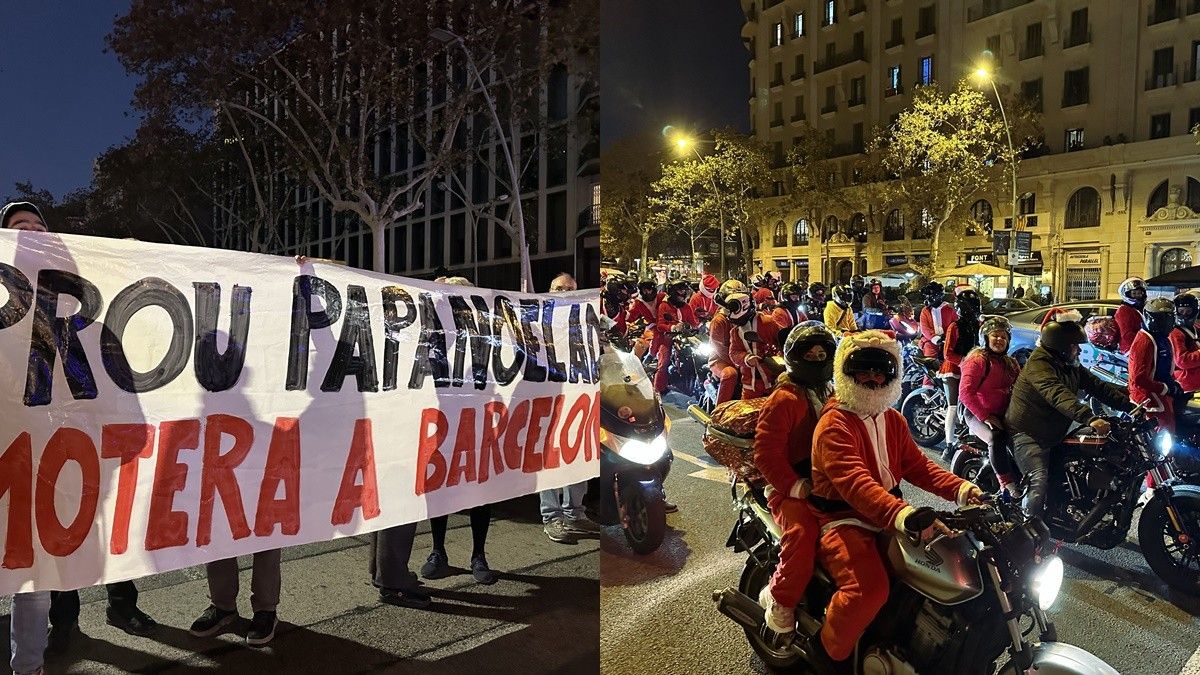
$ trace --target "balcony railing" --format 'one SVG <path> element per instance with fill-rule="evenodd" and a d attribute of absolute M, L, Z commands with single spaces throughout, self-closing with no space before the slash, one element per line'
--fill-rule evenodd
<path fill-rule="evenodd" d="M 866 4 L 861 0 L 852 3 L 848 10 L 848 16 L 852 17 L 866 12 Z"/>
<path fill-rule="evenodd" d="M 1171 70 L 1163 71 L 1147 71 L 1145 90 L 1150 90 L 1175 86 L 1179 81 L 1180 69 L 1174 66 Z"/>
<path fill-rule="evenodd" d="M 806 74 L 804 70 L 799 70 L 792 74 L 791 79 L 792 83 L 793 82 L 800 80 L 806 77 Z"/>
<path fill-rule="evenodd" d="M 772 79 L 770 83 L 770 87 L 778 87 L 783 86 L 784 82 L 782 76 Z"/>
<path fill-rule="evenodd" d="M 1089 103 L 1089 93 L 1087 88 L 1080 87 L 1078 88 L 1064 90 L 1062 101 L 1062 107 L 1067 107 Z"/>
<path fill-rule="evenodd" d="M 936 32 L 935 24 L 931 24 L 919 27 L 916 33 L 915 38 L 920 39 L 933 34 Z"/>
<path fill-rule="evenodd" d="M 1177 2 L 1164 2 L 1160 0 L 1156 0 L 1149 7 L 1147 22 L 1148 27 L 1161 23 L 1177 19 L 1181 17 L 1180 7 Z"/>
<path fill-rule="evenodd" d="M 853 96 L 849 99 L 848 103 L 848 107 L 854 107 L 866 104 L 866 98 L 864 94 L 859 96 Z"/>
<path fill-rule="evenodd" d="M 813 74 L 820 73 L 847 64 L 858 61 L 868 61 L 864 47 L 856 47 L 843 52 L 837 53 L 828 58 L 814 62 Z"/>
<path fill-rule="evenodd" d="M 970 23 L 1032 2 L 1034 0 L 983 0 L 967 9 L 967 22 Z"/>
<path fill-rule="evenodd" d="M 1186 14 L 1189 15 L 1200 13 L 1200 0 L 1189 0 L 1186 6 Z"/>
<path fill-rule="evenodd" d="M 1025 60 L 1032 58 L 1042 56 L 1044 53 L 1044 41 L 1040 40 L 1035 41 L 1028 41 L 1023 44 L 1020 51 L 1019 60 Z"/>
<path fill-rule="evenodd" d="M 1064 33 L 1063 44 L 1064 49 L 1070 48 L 1084 44 L 1090 43 L 1091 39 L 1091 30 L 1089 26 L 1088 28 L 1081 30 L 1068 31 Z"/>
<path fill-rule="evenodd" d="M 791 122 L 801 122 L 806 120 L 806 115 L 803 113 L 796 113 L 791 116 Z"/>
<path fill-rule="evenodd" d="M 822 115 L 831 113 L 836 112 L 837 108 L 837 103 L 828 103 L 821 108 L 820 112 Z"/>
<path fill-rule="evenodd" d="M 784 122 L 783 117 L 778 117 L 772 119 L 770 124 L 772 128 L 779 127 L 783 126 Z"/>
<path fill-rule="evenodd" d="M 890 40 L 885 43 L 885 49 L 890 49 L 904 44 L 904 40 L 903 36 L 893 36 Z"/>
<path fill-rule="evenodd" d="M 904 90 L 902 86 L 898 86 L 886 88 L 884 93 L 885 97 L 889 97 L 898 95 L 902 94 Z"/>

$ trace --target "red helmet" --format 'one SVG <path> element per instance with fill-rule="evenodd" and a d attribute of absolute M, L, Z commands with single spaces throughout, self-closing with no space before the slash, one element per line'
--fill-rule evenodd
<path fill-rule="evenodd" d="M 1119 336 L 1118 326 L 1113 318 L 1106 316 L 1093 316 L 1088 319 L 1084 327 L 1085 333 L 1089 342 L 1098 348 L 1110 351 L 1114 351 L 1118 348 Z"/>
<path fill-rule="evenodd" d="M 773 292 L 768 288 L 764 287 L 755 290 L 752 296 L 756 304 L 760 305 L 769 304 L 773 304 L 775 300 Z"/>

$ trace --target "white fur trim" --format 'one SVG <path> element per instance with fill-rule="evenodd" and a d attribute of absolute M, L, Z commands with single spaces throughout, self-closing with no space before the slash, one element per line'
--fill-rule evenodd
<path fill-rule="evenodd" d="M 897 532 L 905 532 L 904 526 L 904 522 L 907 516 L 915 512 L 915 508 L 909 505 L 905 505 L 897 515 L 893 524 L 894 527 Z"/>
<path fill-rule="evenodd" d="M 878 330 L 869 330 L 860 332 L 844 334 L 835 353 L 834 366 L 834 383 L 835 393 L 842 407 L 861 416 L 873 416 L 892 406 L 898 399 L 902 389 L 901 363 L 899 343 L 885 332 Z M 874 390 L 859 386 L 852 377 L 844 373 L 843 366 L 850 353 L 868 347 L 878 347 L 886 349 L 893 355 L 897 363 L 897 374 L 890 384 L 882 389 Z"/>
<path fill-rule="evenodd" d="M 965 506 L 967 503 L 968 492 L 973 488 L 979 489 L 974 484 L 968 481 L 963 481 L 958 491 L 957 502 L 959 506 Z"/>
<path fill-rule="evenodd" d="M 1080 312 L 1074 309 L 1059 313 L 1054 319 L 1057 322 L 1081 322 L 1083 318 Z"/>
<path fill-rule="evenodd" d="M 807 497 L 811 492 L 811 480 L 802 478 L 795 482 L 789 491 L 789 497 L 796 499 L 802 499 Z"/>

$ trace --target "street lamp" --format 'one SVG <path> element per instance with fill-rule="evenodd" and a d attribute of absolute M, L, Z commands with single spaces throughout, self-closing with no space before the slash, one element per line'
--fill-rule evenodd
<path fill-rule="evenodd" d="M 719 270 L 722 281 L 726 280 L 726 227 L 724 210 L 721 205 L 720 192 L 714 177 L 710 173 L 709 177 L 714 199 L 717 205 L 720 223 L 719 244 Z M 675 134 L 672 143 L 678 154 L 686 154 L 690 149 L 699 161 L 703 160 L 697 147 L 701 141 L 684 133 Z M 672 127 L 668 126 L 662 130 L 665 136 Z"/>
<path fill-rule="evenodd" d="M 469 70 L 473 73 L 490 112 L 510 176 L 513 192 L 519 194 L 519 177 L 495 103 L 475 61 L 463 38 L 447 29 L 436 28 L 430 31 L 430 36 L 442 44 L 456 43 L 462 50 L 466 58 Z M 521 292 L 533 292 L 532 274 L 527 253 L 528 245 L 526 240 L 524 215 L 521 201 L 518 197 L 514 202 L 514 209 L 517 222 L 521 267 Z"/>
<path fill-rule="evenodd" d="M 455 196 L 464 203 L 464 208 L 469 220 L 468 226 L 473 272 L 473 282 L 479 284 L 478 268 L 477 235 L 477 217 L 474 211 L 475 204 L 465 196 L 466 189 L 456 174 L 449 174 L 460 187 L 462 192 L 454 189 L 444 181 L 440 181 L 435 185 L 439 189 Z M 504 203 L 508 201 L 510 195 L 504 194 L 480 206 L 485 207 L 495 203 Z M 501 220 L 489 214 L 481 213 L 484 218 L 503 224 Z"/>
<path fill-rule="evenodd" d="M 1010 258 L 1008 262 L 1009 275 L 1006 293 L 1011 297 L 1014 281 L 1014 269 L 1011 251 L 1015 244 L 1015 234 L 1018 230 L 1018 222 L 1017 206 L 1018 202 L 1017 189 L 1016 157 L 1011 135 L 1011 130 L 1001 98 L 992 73 L 987 67 L 980 65 L 975 71 L 975 75 L 979 80 L 988 82 L 991 86 L 996 97 L 997 103 L 1002 116 L 1009 153 L 1009 161 L 1011 173 L 1011 202 L 1012 226 L 1009 241 Z"/>

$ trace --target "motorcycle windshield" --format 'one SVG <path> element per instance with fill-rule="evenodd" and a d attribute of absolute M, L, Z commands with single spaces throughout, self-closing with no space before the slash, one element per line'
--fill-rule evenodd
<path fill-rule="evenodd" d="M 644 424 L 657 419 L 659 412 L 659 404 L 653 387 L 639 359 L 631 353 L 616 351 L 602 353 L 600 360 L 600 390 L 602 407 L 615 411 L 627 406 L 633 419 L 624 420 L 636 424 Z"/>

